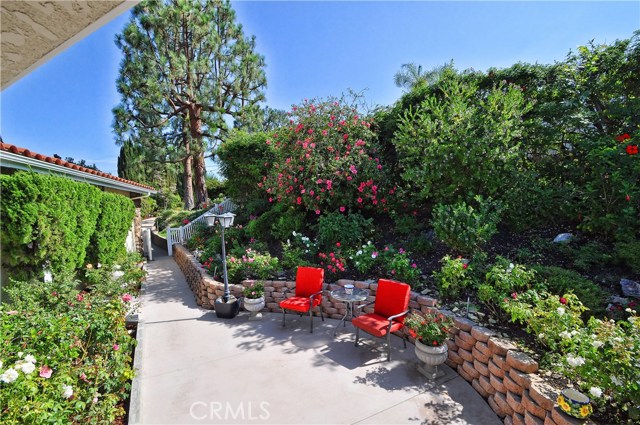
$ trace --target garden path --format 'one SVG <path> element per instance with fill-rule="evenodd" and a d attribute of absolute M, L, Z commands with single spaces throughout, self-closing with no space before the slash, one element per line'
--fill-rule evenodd
<path fill-rule="evenodd" d="M 384 361 L 384 347 L 374 340 L 365 340 L 365 346 L 354 347 L 350 323 L 333 338 L 336 320 L 318 321 L 313 334 L 308 333 L 308 318 L 288 315 L 287 328 L 281 328 L 281 315 L 266 313 L 262 321 L 248 322 L 248 313 L 244 312 L 234 319 L 218 319 L 213 311 L 204 310 L 197 306 L 183 275 L 172 258 L 156 246 L 153 260 L 147 264 L 148 278 L 143 286 L 135 365 L 138 373 L 133 385 L 129 424 L 277 423 L 282 424 L 475 424 L 498 425 L 502 422 L 469 384 L 447 367 L 445 376 L 434 382 L 429 382 L 416 371 L 417 362 L 411 345 L 404 351 L 400 338 L 393 337 L 392 362 Z"/>

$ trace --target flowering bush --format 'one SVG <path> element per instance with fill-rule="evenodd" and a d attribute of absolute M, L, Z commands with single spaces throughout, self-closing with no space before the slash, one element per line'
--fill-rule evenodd
<path fill-rule="evenodd" d="M 244 288 L 243 293 L 244 297 L 251 299 L 256 299 L 264 296 L 264 283 L 261 281 L 250 282 L 250 284 Z"/>
<path fill-rule="evenodd" d="M 421 272 L 417 265 L 410 257 L 410 253 L 402 248 L 396 249 L 391 245 L 387 245 L 380 254 L 382 265 L 381 275 L 404 282 L 413 286 L 418 282 Z"/>
<path fill-rule="evenodd" d="M 442 266 L 439 271 L 434 271 L 433 275 L 441 296 L 446 297 L 455 297 L 461 293 L 476 285 L 472 267 L 469 262 L 461 257 L 453 258 L 447 255 L 441 259 Z"/>
<path fill-rule="evenodd" d="M 240 283 L 242 280 L 252 278 L 266 279 L 274 275 L 278 268 L 278 257 L 273 257 L 268 253 L 261 253 L 248 248 L 243 256 L 239 258 L 234 256 L 227 257 L 227 264 L 228 278 L 231 283 Z M 222 269 L 218 264 L 218 270 Z"/>
<path fill-rule="evenodd" d="M 320 247 L 326 249 L 333 246 L 337 243 L 341 243 L 346 248 L 350 248 L 362 243 L 373 231 L 373 219 L 366 219 L 358 213 L 354 213 L 346 215 L 342 213 L 327 213 L 320 216 L 318 223 L 317 241 Z"/>
<path fill-rule="evenodd" d="M 281 264 L 286 269 L 293 269 L 299 266 L 308 266 L 313 265 L 318 251 L 318 244 L 303 234 L 294 231 L 292 234 L 292 238 L 288 239 L 282 246 L 283 247 Z"/>
<path fill-rule="evenodd" d="M 501 304 L 507 297 L 517 298 L 519 293 L 528 289 L 532 286 L 535 272 L 521 265 L 512 263 L 504 257 L 498 256 L 495 263 L 489 270 L 486 275 L 486 281 L 478 286 L 478 298 L 498 317 L 502 311 Z"/>
<path fill-rule="evenodd" d="M 356 252 L 349 257 L 349 259 L 354 268 L 362 275 L 366 274 L 373 270 L 374 266 L 377 264 L 379 255 L 376 247 L 371 241 L 367 241 L 367 243 L 362 245 Z"/>
<path fill-rule="evenodd" d="M 282 202 L 319 215 L 327 211 L 345 212 L 349 210 L 370 209 L 384 209 L 393 190 L 384 187 L 385 179 L 375 135 L 370 129 L 371 121 L 358 115 L 357 111 L 335 101 L 305 102 L 301 105 L 293 107 L 290 113 L 291 125 L 273 134 L 265 143 L 273 148 L 275 159 L 263 165 L 270 171 L 257 186 L 266 191 L 270 202 L 277 203 Z"/>
<path fill-rule="evenodd" d="M 0 404 L 2 408 L 2 423 L 7 424 L 75 423 L 110 424 L 125 414 L 121 404 L 126 395 L 130 380 L 133 376 L 131 352 L 136 340 L 130 337 L 125 327 L 125 315 L 131 307 L 131 297 L 121 285 L 107 284 L 108 294 L 99 286 L 93 287 L 90 292 L 76 290 L 77 282 L 69 279 L 50 282 L 12 282 L 4 288 L 10 302 L 5 299 L 0 307 L 0 319 L 4 341 L 0 348 Z M 121 289 L 119 293 L 112 292 L 118 285 Z"/>
<path fill-rule="evenodd" d="M 422 315 L 416 312 L 412 312 L 405 321 L 405 325 L 409 331 L 409 335 L 426 345 L 433 346 L 438 346 L 443 345 L 445 341 L 449 338 L 449 331 L 453 325 L 453 319 L 441 313 L 431 314 L 426 314 Z"/>

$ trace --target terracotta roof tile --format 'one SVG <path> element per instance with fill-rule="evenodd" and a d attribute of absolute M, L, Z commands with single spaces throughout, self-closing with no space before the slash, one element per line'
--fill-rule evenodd
<path fill-rule="evenodd" d="M 18 147 L 7 143 L 0 143 L 0 150 L 24 156 L 29 158 L 33 158 L 40 161 L 55 164 L 90 174 L 101 176 L 116 181 L 151 190 L 155 190 L 153 187 L 129 180 L 124 179 L 101 171 L 98 171 L 84 167 L 78 165 L 61 159 L 48 156 L 33 152 L 27 149 Z"/>

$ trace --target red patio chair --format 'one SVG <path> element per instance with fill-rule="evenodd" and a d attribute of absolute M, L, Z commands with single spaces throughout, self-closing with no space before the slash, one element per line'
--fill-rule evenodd
<path fill-rule="evenodd" d="M 352 323 L 356 328 L 356 334 L 355 345 L 358 346 L 360 329 L 376 337 L 381 338 L 386 336 L 387 340 L 387 361 L 390 360 L 391 353 L 390 338 L 392 333 L 401 330 L 404 326 L 404 320 L 409 311 L 410 287 L 408 284 L 386 279 L 379 279 L 377 289 L 374 309 L 373 313 L 361 315 L 353 319 Z M 403 338 L 404 348 L 406 348 L 406 337 L 403 332 Z M 373 304 L 373 302 L 360 307 L 361 308 Z"/>
<path fill-rule="evenodd" d="M 308 313 L 310 318 L 310 332 L 313 333 L 313 308 L 320 305 L 322 300 L 322 290 L 324 275 L 324 269 L 311 267 L 298 267 L 296 277 L 295 295 L 288 298 L 280 302 L 280 306 L 283 312 L 283 328 L 285 325 L 286 310 L 292 310 L 301 313 Z M 318 308 L 323 322 L 324 318 L 322 308 Z"/>

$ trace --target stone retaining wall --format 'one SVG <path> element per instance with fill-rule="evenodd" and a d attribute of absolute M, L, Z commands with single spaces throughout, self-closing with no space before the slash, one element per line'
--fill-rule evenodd
<path fill-rule="evenodd" d="M 455 370 L 483 397 L 506 425 L 594 425 L 591 421 L 578 420 L 564 414 L 555 404 L 559 391 L 548 384 L 537 374 L 538 364 L 527 355 L 519 351 L 513 343 L 497 336 L 491 331 L 465 318 L 454 317 L 455 326 L 447 343 L 449 348 L 447 364 Z M 213 309 L 214 301 L 224 293 L 224 284 L 214 280 L 187 249 L 179 245 L 174 245 L 174 258 L 186 277 L 199 305 L 204 308 Z M 285 297 L 285 290 L 295 288 L 295 282 L 285 281 L 263 281 L 265 288 L 265 312 L 280 312 L 279 304 Z M 411 309 L 423 312 L 434 312 L 437 300 L 412 291 L 409 305 Z M 330 318 L 341 319 L 346 311 L 346 304 L 324 296 L 321 305 L 323 313 Z M 378 283 L 346 280 L 327 285 L 326 289 L 333 290 L 348 284 L 371 291 L 367 302 L 374 301 Z M 254 281 L 245 281 L 240 285 L 230 285 L 230 292 L 238 298 L 242 295 L 243 288 Z M 372 306 L 362 309 L 366 314 L 374 311 Z"/>

